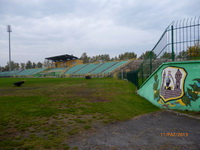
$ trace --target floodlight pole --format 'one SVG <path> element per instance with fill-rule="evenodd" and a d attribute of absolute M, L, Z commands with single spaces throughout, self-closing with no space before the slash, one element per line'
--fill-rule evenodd
<path fill-rule="evenodd" d="M 9 34 L 9 71 L 11 71 L 11 49 L 10 36 L 10 32 L 12 32 L 11 27 L 11 25 L 7 25 L 7 31 Z"/>

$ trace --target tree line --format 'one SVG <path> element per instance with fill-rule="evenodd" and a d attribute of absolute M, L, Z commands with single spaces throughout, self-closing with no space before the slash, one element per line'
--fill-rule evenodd
<path fill-rule="evenodd" d="M 157 58 L 166 59 L 171 59 L 172 57 L 172 53 L 168 52 L 164 52 L 159 55 L 161 56 L 158 56 L 155 52 L 151 51 L 147 51 L 143 53 L 138 57 L 136 56 L 138 55 L 133 52 L 126 52 L 112 58 L 111 58 L 109 54 L 105 54 L 93 56 L 92 57 L 88 56 L 86 52 L 85 52 L 81 55 L 80 59 L 83 60 L 83 63 L 91 63 L 98 62 L 103 63 L 109 61 L 117 61 L 133 59 L 153 59 Z M 188 49 L 184 51 L 180 51 L 179 54 L 175 55 L 174 57 L 178 59 L 181 58 L 187 59 L 189 60 L 200 59 L 200 44 L 196 44 L 193 46 L 191 46 L 187 48 Z M 25 63 L 20 63 L 20 64 L 13 61 L 11 61 L 11 70 L 28 69 L 36 68 L 40 68 L 50 66 L 48 65 L 52 63 L 51 62 L 46 60 L 43 63 L 39 62 L 36 63 L 29 60 Z M 3 67 L 0 66 L 0 71 L 8 71 L 9 69 L 9 62 Z"/>
<path fill-rule="evenodd" d="M 100 62 L 104 63 L 103 62 L 111 61 L 124 60 L 135 59 L 137 58 L 137 54 L 136 54 L 133 52 L 126 52 L 122 54 L 121 54 L 117 57 L 118 56 L 111 58 L 109 54 L 105 54 L 93 56 L 92 57 L 88 56 L 86 52 L 85 52 L 81 55 L 80 59 L 83 60 L 83 63 L 89 63 Z"/>
<path fill-rule="evenodd" d="M 0 71 L 9 71 L 9 66 L 11 66 L 11 70 L 18 70 L 29 69 L 38 68 L 42 68 L 44 63 L 38 62 L 37 63 L 33 62 L 30 61 L 30 60 L 25 63 L 17 63 L 13 61 L 11 61 L 10 65 L 8 61 L 7 64 L 3 67 L 0 66 Z"/>
<path fill-rule="evenodd" d="M 130 59 L 137 58 L 137 55 L 133 52 L 126 52 L 123 54 L 121 54 L 117 57 L 112 58 L 108 55 L 110 54 L 105 54 L 89 57 L 85 51 L 81 56 L 80 59 L 83 60 L 83 63 L 89 63 L 100 62 L 104 63 L 103 62 L 119 60 L 126 60 Z M 51 62 L 47 60 L 46 59 L 43 63 L 39 62 L 35 63 L 36 62 L 32 62 L 29 60 L 25 63 L 17 63 L 13 61 L 11 61 L 11 70 L 20 70 L 27 69 L 40 68 L 44 67 L 51 66 L 52 62 Z M 9 62 L 7 62 L 7 64 L 3 67 L 0 66 L 0 71 L 9 71 Z"/>

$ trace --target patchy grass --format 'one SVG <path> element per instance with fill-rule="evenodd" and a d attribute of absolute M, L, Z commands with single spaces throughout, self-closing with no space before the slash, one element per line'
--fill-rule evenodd
<path fill-rule="evenodd" d="M 85 79 L 50 78 L 0 78 L 0 148 L 5 149 L 69 149 L 67 142 L 71 137 L 85 130 L 88 130 L 97 125 L 102 125 L 105 123 L 109 123 L 117 121 L 121 121 L 129 119 L 135 116 L 159 110 L 158 108 L 154 106 L 144 99 L 139 96 L 135 93 L 135 88 L 132 84 L 122 80 L 118 80 L 110 78 L 85 80 Z M 21 87 L 14 87 L 12 83 L 20 80 L 25 80 L 25 84 Z"/>
<path fill-rule="evenodd" d="M 200 112 L 190 111 L 184 110 L 186 111 L 176 110 L 177 112 L 189 115 L 197 117 L 200 117 Z"/>

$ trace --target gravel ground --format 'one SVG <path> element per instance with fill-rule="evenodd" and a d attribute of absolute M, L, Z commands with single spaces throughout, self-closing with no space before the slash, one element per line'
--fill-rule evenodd
<path fill-rule="evenodd" d="M 169 111 L 161 111 L 153 113 L 139 116 L 127 121 L 123 122 L 115 123 L 99 128 L 85 132 L 75 137 L 70 141 L 69 146 L 74 149 L 74 148 L 82 150 L 143 150 L 174 150 L 172 149 L 179 150 L 200 150 L 200 119 L 196 119 L 185 116 Z"/>

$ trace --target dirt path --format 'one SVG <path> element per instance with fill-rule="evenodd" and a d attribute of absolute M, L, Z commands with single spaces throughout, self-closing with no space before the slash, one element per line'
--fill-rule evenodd
<path fill-rule="evenodd" d="M 77 137 L 70 142 L 69 147 L 75 147 L 81 150 L 140 150 L 140 149 L 144 150 L 148 149 L 149 150 L 169 150 L 173 149 L 180 150 L 200 150 L 200 120 L 196 119 L 190 118 L 167 111 L 161 111 L 157 112 L 140 116 L 128 121 L 112 124 L 96 130 L 93 132 L 87 132 Z"/>

